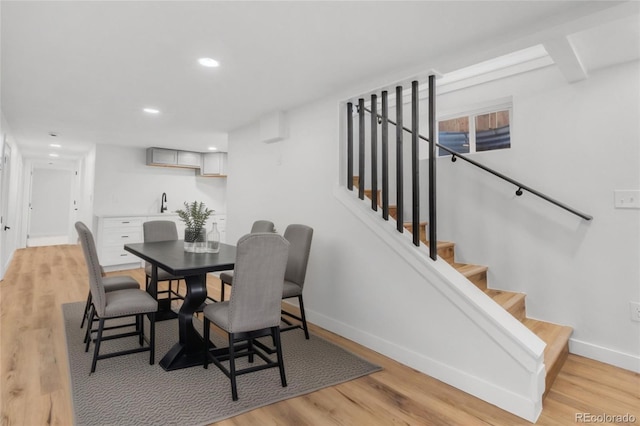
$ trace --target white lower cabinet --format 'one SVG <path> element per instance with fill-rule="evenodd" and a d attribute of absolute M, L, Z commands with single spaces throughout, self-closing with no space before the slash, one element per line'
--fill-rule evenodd
<path fill-rule="evenodd" d="M 96 242 L 100 264 L 108 270 L 114 268 L 107 268 L 116 265 L 137 264 L 131 267 L 140 267 L 140 259 L 132 254 L 124 250 L 123 245 L 129 243 L 137 243 L 143 241 L 142 225 L 146 219 L 141 217 L 111 217 L 109 218 L 98 218 L 97 222 L 98 224 Z"/>
<path fill-rule="evenodd" d="M 106 271 L 111 271 L 127 269 L 134 269 L 144 266 L 144 262 L 138 257 L 124 250 L 124 244 L 131 243 L 138 243 L 143 242 L 144 238 L 143 233 L 143 223 L 147 221 L 156 220 L 170 220 L 175 221 L 178 229 L 178 239 L 184 238 L 184 224 L 179 219 L 177 215 L 168 215 L 145 216 L 96 216 L 94 222 L 94 228 L 96 231 L 96 247 L 98 251 L 99 261 Z"/>

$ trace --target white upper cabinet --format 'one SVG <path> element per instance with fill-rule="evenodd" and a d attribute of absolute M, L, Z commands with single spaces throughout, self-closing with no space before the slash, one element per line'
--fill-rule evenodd
<path fill-rule="evenodd" d="M 147 148 L 147 165 L 156 165 L 173 166 L 177 165 L 178 156 L 177 155 L 177 151 L 175 150 L 156 148 Z"/>
<path fill-rule="evenodd" d="M 223 152 L 216 152 L 214 153 L 204 153 L 203 156 L 201 174 L 203 176 L 227 176 L 227 153 Z"/>
<path fill-rule="evenodd" d="M 177 151 L 177 160 L 178 166 L 185 167 L 200 168 L 202 160 L 202 154 L 197 152 L 183 151 Z"/>
<path fill-rule="evenodd" d="M 151 166 L 177 167 L 198 169 L 198 173 L 202 176 L 219 177 L 225 177 L 227 173 L 227 152 L 204 153 L 152 147 L 147 149 L 147 155 L 146 164 Z"/>
<path fill-rule="evenodd" d="M 201 168 L 202 154 L 198 152 L 185 151 L 159 148 L 152 148 L 147 148 L 147 165 L 156 166 L 185 167 L 183 168 Z"/>

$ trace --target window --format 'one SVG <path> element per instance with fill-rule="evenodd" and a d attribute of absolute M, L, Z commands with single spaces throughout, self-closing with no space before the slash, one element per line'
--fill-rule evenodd
<path fill-rule="evenodd" d="M 510 137 L 510 118 L 511 108 L 500 106 L 499 108 L 478 110 L 452 117 L 445 120 L 438 121 L 438 143 L 450 149 L 455 152 L 463 154 L 510 148 L 511 144 Z M 438 148 L 438 156 L 450 155 L 448 151 Z"/>

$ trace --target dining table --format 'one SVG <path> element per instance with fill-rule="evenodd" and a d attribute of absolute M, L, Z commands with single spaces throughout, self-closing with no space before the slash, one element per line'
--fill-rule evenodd
<path fill-rule="evenodd" d="M 157 287 L 158 267 L 173 275 L 184 277 L 187 289 L 186 295 L 177 315 L 179 332 L 179 340 L 164 356 L 159 363 L 164 370 L 170 371 L 204 364 L 203 350 L 204 342 L 202 337 L 195 328 L 193 322 L 193 314 L 201 309 L 207 298 L 207 292 L 206 283 L 207 273 L 211 272 L 234 269 L 236 254 L 236 246 L 221 243 L 219 253 L 199 253 L 185 251 L 183 239 L 170 241 L 149 242 L 125 244 L 123 249 L 152 264 L 151 280 L 147 291 L 157 299 Z M 171 306 L 164 304 L 159 309 L 158 316 L 166 318 Z"/>

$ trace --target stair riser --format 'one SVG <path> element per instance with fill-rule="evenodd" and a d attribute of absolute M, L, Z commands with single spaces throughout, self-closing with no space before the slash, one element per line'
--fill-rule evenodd
<path fill-rule="evenodd" d="M 557 359 L 552 366 L 546 366 L 547 368 L 545 380 L 545 391 L 543 394 L 543 401 L 549 392 L 555 380 L 563 366 L 565 362 L 568 357 L 569 351 L 568 341 L 563 348 L 561 353 Z"/>
<path fill-rule="evenodd" d="M 372 190 L 367 189 L 366 188 L 364 192 L 365 196 L 366 197 L 370 199 L 370 201 L 373 197 L 372 196 Z M 377 202 L 378 206 L 382 206 L 381 191 L 381 190 L 376 191 L 378 192 Z"/>
<path fill-rule="evenodd" d="M 421 242 L 427 243 L 428 239 L 427 241 L 426 225 L 420 225 L 419 228 L 419 237 Z M 409 223 L 405 224 L 404 223 L 405 230 L 406 229 L 411 233 L 413 234 L 413 224 Z"/>
<path fill-rule="evenodd" d="M 395 206 L 389 206 L 389 216 L 397 220 L 397 207 Z"/>
<path fill-rule="evenodd" d="M 526 317 L 526 306 L 524 298 L 523 299 L 513 306 L 506 310 L 513 316 L 520 321 L 524 320 Z"/>
<path fill-rule="evenodd" d="M 487 278 L 486 271 L 485 271 L 466 277 L 479 288 L 482 290 L 486 290 L 487 288 Z"/>
<path fill-rule="evenodd" d="M 440 257 L 444 259 L 447 263 L 453 264 L 455 260 L 455 251 L 454 247 L 441 247 L 443 248 L 438 248 L 437 252 Z"/>

